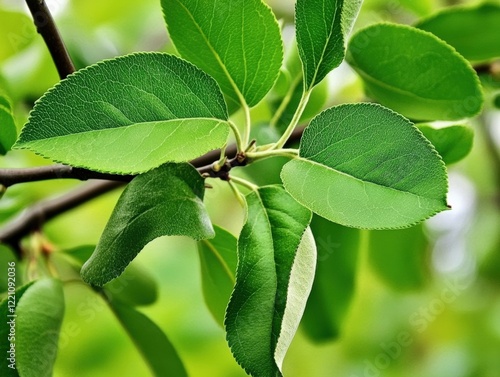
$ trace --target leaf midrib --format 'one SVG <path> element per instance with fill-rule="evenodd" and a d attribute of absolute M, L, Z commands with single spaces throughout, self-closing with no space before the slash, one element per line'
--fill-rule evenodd
<path fill-rule="evenodd" d="M 241 105 L 244 106 L 246 105 L 246 101 L 227 69 L 225 65 L 222 61 L 218 53 L 214 48 L 203 31 L 201 27 L 195 19 L 193 15 L 181 1 L 175 0 L 185 11 L 191 19 L 198 30 L 200 34 L 205 41 L 210 50 L 216 59 L 217 62 L 225 74 L 234 90 L 238 98 L 237 98 Z"/>
<path fill-rule="evenodd" d="M 354 66 L 360 75 L 369 81 L 382 87 L 393 91 L 399 94 L 403 95 L 420 100 L 425 101 L 437 103 L 444 103 L 460 101 L 461 98 L 437 99 L 432 98 L 428 97 L 423 97 L 412 92 L 407 91 L 407 90 L 396 87 L 389 84 L 381 81 L 372 76 L 362 69 L 357 65 Z"/>
<path fill-rule="evenodd" d="M 345 172 L 338 170 L 328 166 L 306 158 L 300 157 L 296 160 L 307 162 L 327 169 L 339 174 L 350 178 L 364 184 L 369 183 L 385 189 L 395 191 L 401 193 L 408 194 L 420 198 L 434 201 L 441 202 L 441 200 L 437 198 L 427 197 L 428 196 L 419 195 L 409 191 L 405 191 L 395 188 L 387 186 L 374 182 L 367 180 L 363 180 Z"/>
<path fill-rule="evenodd" d="M 123 130 L 129 128 L 138 127 L 146 125 L 154 125 L 160 123 L 170 123 L 188 121 L 213 121 L 218 123 L 214 126 L 217 127 L 221 124 L 227 123 L 227 121 L 215 118 L 199 117 L 194 117 L 192 118 L 179 118 L 173 119 L 152 121 L 142 122 L 133 123 L 128 125 L 115 127 L 108 127 L 99 129 L 91 130 L 83 130 L 79 132 L 74 132 L 62 135 L 58 135 L 35 139 L 22 142 L 18 142 L 15 147 L 27 145 L 44 140 L 48 140 L 55 139 L 77 135 L 89 134 L 98 133 L 116 130 Z"/>
<path fill-rule="evenodd" d="M 309 84 L 308 89 L 309 91 L 315 84 L 315 83 L 319 70 L 319 69 L 322 64 L 324 60 L 325 53 L 329 44 L 335 28 L 334 22 L 337 15 L 337 11 L 338 9 L 339 8 L 335 7 L 335 12 L 334 12 L 332 25 L 325 43 L 318 63 L 316 66 L 315 72 L 311 83 Z M 344 38 L 342 28 L 340 28 L 341 30 L 341 38 L 343 42 Z M 341 10 L 342 12 L 343 3 L 342 1 Z"/>

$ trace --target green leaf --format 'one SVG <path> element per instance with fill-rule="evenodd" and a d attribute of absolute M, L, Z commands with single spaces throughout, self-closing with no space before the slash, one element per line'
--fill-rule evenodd
<path fill-rule="evenodd" d="M 23 295 L 19 300 L 16 310 L 16 352 L 17 366 L 20 377 L 51 377 L 53 368 L 57 353 L 59 336 L 64 314 L 65 304 L 62 284 L 59 280 L 46 278 L 36 281 Z"/>
<path fill-rule="evenodd" d="M 133 308 L 117 302 L 113 302 L 110 304 L 113 311 L 148 364 L 152 371 L 154 376 L 161 377 L 165 376 L 174 377 L 187 377 L 187 372 L 177 352 L 172 344 L 160 328 L 146 316 Z"/>
<path fill-rule="evenodd" d="M 316 260 L 316 251 L 312 234 L 308 227 L 311 217 L 311 213 L 292 199 L 281 186 L 266 186 L 250 193 L 246 196 L 248 210 L 247 218 L 238 240 L 238 264 L 236 276 L 236 284 L 227 308 L 225 322 L 228 343 L 235 358 L 248 374 L 255 376 L 270 376 L 281 375 L 281 367 L 284 356 L 299 324 L 313 280 Z"/>
<path fill-rule="evenodd" d="M 376 24 L 360 31 L 353 36 L 349 45 L 346 59 L 362 78 L 369 95 L 383 104 L 412 119 L 427 120 L 454 120 L 474 116 L 480 112 L 483 101 L 483 95 L 477 75 L 468 62 L 450 46 L 430 33 L 408 26 L 392 24 Z"/>
<path fill-rule="evenodd" d="M 263 98 L 272 87 L 279 73 L 283 57 L 283 50 L 279 26 L 269 7 L 260 0 L 216 0 L 212 1 L 186 0 L 162 0 L 162 7 L 170 36 L 180 55 L 195 64 L 216 79 L 224 93 L 232 102 L 254 106 Z"/>
<path fill-rule="evenodd" d="M 467 156 L 471 150 L 473 145 L 474 133 L 471 128 L 463 125 L 455 125 L 437 129 L 427 124 L 418 124 L 417 126 L 427 139 L 433 144 L 445 163 L 447 164 L 451 164 L 459 161 Z"/>
<path fill-rule="evenodd" d="M 370 232 L 369 240 L 369 260 L 370 264 L 384 282 L 396 290 L 403 291 L 408 291 L 417 290 L 423 288 L 427 279 L 428 272 L 427 269 L 429 253 L 429 245 L 427 240 L 423 231 L 423 227 L 421 224 L 407 229 L 397 230 L 383 230 Z"/>
<path fill-rule="evenodd" d="M 81 245 L 83 246 L 79 246 L 69 249 L 63 251 L 64 254 L 70 256 L 80 267 L 90 258 L 96 247 L 95 245 Z"/>
<path fill-rule="evenodd" d="M 333 69 L 340 65 L 344 58 L 345 52 L 345 41 L 355 19 L 362 2 L 361 0 L 350 1 L 338 0 L 333 1 L 321 0 L 298 0 L 296 4 L 296 34 L 300 57 L 302 61 L 305 83 L 305 89 L 308 90 L 319 83 Z"/>
<path fill-rule="evenodd" d="M 357 261 L 360 244 L 360 230 L 341 226 L 315 215 L 312 220 L 311 227 L 316 242 L 318 253 L 318 259 L 315 278 L 302 320 L 302 327 L 308 337 L 317 343 L 335 340 L 340 336 L 344 319 L 347 313 L 355 291 Z"/>
<path fill-rule="evenodd" d="M 11 148 L 15 141 L 17 137 L 17 130 L 14 119 L 10 103 L 8 99 L 0 93 L 0 154 L 5 155 Z"/>
<path fill-rule="evenodd" d="M 154 304 L 158 297 L 158 286 L 157 282 L 150 272 L 136 263 L 131 263 L 119 277 L 104 285 L 104 290 L 107 294 L 109 300 L 113 301 L 117 300 L 130 306 L 142 306 Z"/>
<path fill-rule="evenodd" d="M 188 164 L 167 164 L 147 173 L 138 176 L 131 181 L 121 196 L 109 220 L 93 255 L 83 266 L 81 272 L 82 278 L 91 285 L 101 286 L 120 275 L 127 266 L 143 248 L 146 244 L 159 237 L 169 235 L 185 235 L 197 240 L 213 237 L 214 233 L 211 223 L 202 201 L 204 194 L 204 181 L 195 168 Z"/>
<path fill-rule="evenodd" d="M 0 244 L 0 294 L 1 294 L 7 291 L 9 286 L 9 280 L 12 285 L 12 278 L 15 273 L 14 288 L 21 285 L 21 275 L 17 265 L 18 260 L 11 248 L 5 245 Z M 15 270 L 12 273 L 12 267 Z M 14 263 L 14 267 L 10 266 Z"/>
<path fill-rule="evenodd" d="M 202 285 L 205 301 L 211 313 L 218 323 L 223 327 L 226 308 L 234 286 L 237 260 L 237 239 L 230 233 L 224 229 L 215 226 L 215 237 L 209 240 L 205 240 L 198 242 L 198 250 L 200 259 L 202 280 Z"/>
<path fill-rule="evenodd" d="M 494 99 L 493 101 L 493 105 L 494 105 L 496 109 L 500 109 L 500 94 L 497 94 Z"/>
<path fill-rule="evenodd" d="M 423 30 L 429 31 L 455 48 L 462 55 L 468 60 L 477 61 L 484 61 L 500 57 L 500 5 L 492 3 L 484 3 L 474 7 L 466 6 L 450 7 L 419 22 L 416 26 Z"/>
<path fill-rule="evenodd" d="M 297 201 L 328 220 L 351 227 L 371 229 L 408 227 L 446 209 L 447 178 L 444 164 L 432 146 L 413 125 L 410 121 L 386 108 L 376 104 L 358 103 L 338 106 L 328 109 L 316 117 L 305 130 L 300 145 L 300 158 L 292 160 L 284 166 L 281 175 L 285 188 Z"/>
<path fill-rule="evenodd" d="M 109 301 L 117 300 L 130 306 L 140 306 L 153 304 L 158 299 L 158 284 L 154 277 L 149 271 L 135 262 L 131 262 L 119 277 L 104 285 L 104 290 Z M 64 250 L 62 254 L 70 259 L 74 268 L 79 273 L 83 264 L 89 259 L 97 247 L 94 245 L 84 245 L 72 249 Z"/>
<path fill-rule="evenodd" d="M 3 377 L 19 377 L 16 367 L 16 358 L 11 355 L 11 350 L 16 350 L 15 337 L 16 337 L 15 324 L 17 320 L 14 316 L 16 315 L 16 307 L 22 297 L 29 287 L 35 282 L 31 282 L 17 289 L 13 295 L 10 294 L 13 291 L 9 291 L 9 294 L 0 304 L 0 312 L 1 318 L 7 322 L 0 327 L 0 352 L 4 357 L 0 358 L 0 372 Z"/>
<path fill-rule="evenodd" d="M 29 149 L 55 161 L 99 171 L 128 174 L 147 171 L 166 162 L 179 162 L 191 160 L 225 144 L 229 131 L 226 107 L 221 93 L 215 81 L 199 69 L 177 57 L 160 53 L 139 53 L 101 62 L 71 75 L 46 93 L 36 104 L 15 146 L 20 149 Z"/>
<path fill-rule="evenodd" d="M 0 61 L 3 61 L 12 56 L 20 52 L 28 46 L 32 42 L 36 35 L 36 31 L 33 25 L 33 21 L 28 16 L 23 13 L 6 11 L 2 9 L 0 12 L 0 34 L 2 37 L 2 43 L 0 46 Z"/>

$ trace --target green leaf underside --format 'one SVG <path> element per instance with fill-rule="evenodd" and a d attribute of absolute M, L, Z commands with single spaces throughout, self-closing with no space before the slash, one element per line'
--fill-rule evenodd
<path fill-rule="evenodd" d="M 341 19 L 342 27 L 342 31 L 344 38 L 344 43 L 348 42 L 347 41 L 347 37 L 351 32 L 359 12 L 363 2 L 363 0 L 351 0 L 347 1 L 344 1 L 342 9 L 342 21 Z"/>
<path fill-rule="evenodd" d="M 456 125 L 437 129 L 429 125 L 423 124 L 418 124 L 417 126 L 427 139 L 433 144 L 445 163 L 450 164 L 460 161 L 468 155 L 472 148 L 473 144 L 474 134 L 473 130 L 469 127 L 461 125 Z"/>
<path fill-rule="evenodd" d="M 319 343 L 337 339 L 341 332 L 344 319 L 347 313 L 355 291 L 356 279 L 356 271 L 360 241 L 360 230 L 341 226 L 315 215 L 312 220 L 311 227 L 316 242 L 318 253 L 318 262 L 314 282 L 301 323 L 306 335 L 314 341 Z"/>
<path fill-rule="evenodd" d="M 109 220 L 93 255 L 82 268 L 81 274 L 83 279 L 90 284 L 101 286 L 120 275 L 127 266 L 144 247 L 149 242 L 159 237 L 169 235 L 185 235 L 197 240 L 213 237 L 214 233 L 211 223 L 202 201 L 204 193 L 204 181 L 195 168 L 188 164 L 178 164 L 170 163 L 134 178 L 123 192 Z"/>
<path fill-rule="evenodd" d="M 45 94 L 36 104 L 15 146 L 19 148 L 27 148 L 56 161 L 100 171 L 129 174 L 147 171 L 168 161 L 184 161 L 192 159 L 225 144 L 229 129 L 226 122 L 228 116 L 223 97 L 217 84 L 212 78 L 191 64 L 177 57 L 160 53 L 137 53 L 101 62 L 70 75 Z"/>
<path fill-rule="evenodd" d="M 500 57 L 500 5 L 491 3 L 486 3 L 473 7 L 450 7 L 434 15 L 419 22 L 416 27 L 430 32 L 442 39 L 455 48 L 461 54 L 466 58 L 473 61 L 482 61 Z"/>
<path fill-rule="evenodd" d="M 154 376 L 161 377 L 165 376 L 174 377 L 187 377 L 187 372 L 177 352 L 172 344 L 164 333 L 158 326 L 142 313 L 121 303 L 114 302 L 110 304 L 113 311 L 153 372 Z"/>
<path fill-rule="evenodd" d="M 409 26 L 390 24 L 376 24 L 360 31 L 353 36 L 349 45 L 346 59 L 362 78 L 368 94 L 385 105 L 412 119 L 429 119 L 454 120 L 477 115 L 482 108 L 483 96 L 477 75 L 467 61 L 450 46 L 430 33 Z"/>
<path fill-rule="evenodd" d="M 284 166 L 281 175 L 286 190 L 299 202 L 326 219 L 346 226 L 371 229 L 408 227 L 446 209 L 447 178 L 444 164 L 432 146 L 408 120 L 386 108 L 375 104 L 361 103 L 334 107 L 325 111 L 316 117 L 305 130 L 300 145 L 300 157 L 289 162 Z"/>
<path fill-rule="evenodd" d="M 0 351 L 3 356 L 0 360 L 0 372 L 3 377 L 19 377 L 17 370 L 10 360 L 10 348 L 11 341 L 10 336 L 15 334 L 10 333 L 11 328 L 10 324 L 7 323 L 0 326 Z M 21 298 L 30 286 L 35 282 L 31 282 L 19 288 L 15 292 L 15 307 L 9 306 L 9 301 L 6 297 L 0 304 L 0 314 L 7 322 L 14 318 L 9 315 L 15 315 L 15 309 Z M 14 366 L 14 368 L 10 368 L 9 365 Z"/>
<path fill-rule="evenodd" d="M 214 225 L 215 233 L 215 237 L 211 239 L 198 242 L 198 250 L 200 259 L 202 280 L 202 287 L 205 301 L 211 313 L 217 322 L 223 327 L 226 308 L 234 286 L 237 261 L 237 238 L 224 229 Z"/>
<path fill-rule="evenodd" d="M 182 162 L 191 160 L 205 153 L 222 146 L 226 141 L 229 133 L 228 123 L 214 119 L 179 119 L 157 122 L 139 123 L 114 129 L 97 130 L 33 141 L 21 144 L 26 148 L 36 151 L 43 151 L 42 155 L 49 156 L 53 160 L 59 162 L 67 162 L 70 157 L 72 166 L 80 166 L 108 172 L 137 173 L 147 171 L 167 161 L 174 162 Z M 75 141 L 78 145 L 75 150 Z"/>
<path fill-rule="evenodd" d="M 310 231 L 306 230 L 311 218 L 310 211 L 298 204 L 279 186 L 266 186 L 247 195 L 247 218 L 238 241 L 238 264 L 236 276 L 236 284 L 227 309 L 225 321 L 228 342 L 235 359 L 252 376 L 270 376 L 281 375 L 280 371 L 282 360 L 300 320 L 314 275 L 316 256 L 314 244 Z"/>
<path fill-rule="evenodd" d="M 278 75 L 283 60 L 283 50 L 279 26 L 269 7 L 260 0 L 215 0 L 210 2 L 197 0 L 162 0 L 162 7 L 170 36 L 180 55 L 195 64 L 216 79 L 224 93 L 235 103 L 242 103 L 242 98 L 250 106 L 256 105 L 272 87 Z"/>
<path fill-rule="evenodd" d="M 16 360 L 20 377 L 51 377 L 54 362 L 57 354 L 59 334 L 63 319 L 65 305 L 62 284 L 58 279 L 42 279 L 37 281 L 23 294 L 16 308 Z"/>
<path fill-rule="evenodd" d="M 402 291 L 408 291 L 422 289 L 426 283 L 428 250 L 429 245 L 423 231 L 423 226 L 420 224 L 411 228 L 393 231 L 382 230 L 370 232 L 368 253 L 370 265 L 376 272 L 379 277 L 387 284 L 395 290 Z"/>
<path fill-rule="evenodd" d="M 324 79 L 326 75 L 343 61 L 345 54 L 345 42 L 357 15 L 360 6 L 363 1 L 357 0 L 353 1 L 335 0 L 298 0 L 296 4 L 296 35 L 299 52 L 303 67 L 305 86 L 306 90 L 311 88 Z"/>
<path fill-rule="evenodd" d="M 17 131 L 12 112 L 10 104 L 8 100 L 0 94 L 0 154 L 5 155 L 11 148 L 15 141 L 17 137 Z"/>

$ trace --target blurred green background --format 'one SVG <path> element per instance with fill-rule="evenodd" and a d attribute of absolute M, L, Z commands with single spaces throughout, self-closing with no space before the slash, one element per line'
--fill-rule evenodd
<path fill-rule="evenodd" d="M 379 234 L 380 256 L 368 250 L 368 234 L 362 233 L 356 267 L 354 298 L 341 322 L 339 339 L 318 344 L 311 341 L 300 329 L 285 360 L 284 373 L 290 377 L 370 376 L 443 377 L 500 377 L 500 207 L 499 166 L 493 164 L 485 139 L 485 128 L 489 129 L 500 146 L 500 111 L 495 109 L 489 94 L 484 115 L 470 123 L 476 132 L 472 152 L 466 159 L 449 168 L 450 182 L 449 202 L 454 209 L 429 220 L 420 231 L 430 243 L 412 255 L 412 241 L 402 241 L 394 254 L 387 248 L 392 234 Z M 154 305 L 140 309 L 162 328 L 176 347 L 191 377 L 236 377 L 245 375 L 233 359 L 226 344 L 223 331 L 211 316 L 203 301 L 200 278 L 200 268 L 195 242 L 184 238 L 160 238 L 148 245 L 135 261 L 149 270 L 160 283 L 160 297 Z M 55 0 L 47 1 L 76 64 L 79 69 L 100 60 L 138 51 L 174 51 L 168 39 L 159 0 Z M 150 376 L 148 368 L 104 302 L 82 284 L 69 284 L 65 288 L 67 304 L 55 372 L 55 377 Z M 59 79 L 42 39 L 37 35 L 22 0 L 1 0 L 0 5 L 0 86 L 12 99 L 19 129 L 34 102 Z M 60 250 L 97 242 L 120 192 L 113 192 L 67 213 L 48 223 L 44 229 L 46 237 Z M 409 24 L 446 6 L 476 1 L 415 0 L 365 0 L 355 29 L 380 21 L 390 21 Z M 72 181 L 53 181 L 19 185 L 11 188 L 0 202 L 0 221 L 4 222 L 30 204 L 65 191 L 80 183 Z M 242 210 L 227 187 L 219 182 L 211 182 L 215 187 L 207 191 L 206 202 L 213 221 L 238 235 L 243 219 Z M 328 77 L 329 94 L 325 106 L 364 100 L 361 83 L 348 66 L 344 64 Z M 15 151 L 0 159 L 0 167 L 18 167 L 37 166 L 51 163 L 30 153 Z M 286 25 L 292 22 L 294 2 L 290 0 L 268 0 L 269 4 Z M 325 262 L 341 250 L 344 243 L 333 235 L 318 240 L 325 253 L 318 263 Z M 254 112 L 255 119 L 265 118 L 269 110 L 258 107 Z M 333 289 L 340 294 L 349 287 L 338 286 Z M 293 32 L 285 25 L 285 35 L 289 37 Z"/>

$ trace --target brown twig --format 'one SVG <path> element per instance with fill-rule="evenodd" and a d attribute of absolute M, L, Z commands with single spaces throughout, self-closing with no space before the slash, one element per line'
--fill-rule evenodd
<path fill-rule="evenodd" d="M 90 200 L 121 186 L 124 183 L 111 181 L 95 181 L 87 184 L 57 198 L 39 202 L 26 210 L 0 230 L 0 242 L 12 246 L 20 258 L 19 242 L 22 238 L 34 230 L 39 229 L 45 222 Z"/>
<path fill-rule="evenodd" d="M 63 165 L 55 165 L 47 167 L 22 169 L 10 169 L 10 175 L 4 175 L 3 180 L 13 182 L 20 183 L 24 177 L 24 182 L 42 180 L 62 178 L 88 179 L 105 176 L 113 180 L 92 182 L 62 196 L 58 198 L 39 202 L 31 207 L 7 224 L 4 228 L 0 229 L 0 243 L 10 244 L 20 255 L 19 244 L 20 240 L 34 230 L 38 229 L 47 221 L 61 214 L 123 185 L 124 182 L 132 180 L 133 176 L 107 175 L 86 170 L 73 168 Z M 218 172 L 213 170 L 213 162 L 218 160 L 221 152 L 216 150 L 190 162 L 200 173 L 214 178 L 229 179 L 229 172 L 233 167 L 246 165 L 246 160 L 240 156 L 236 156 L 236 145 L 231 145 L 225 150 L 229 160 Z M 290 138 L 289 143 L 298 142 L 303 132 L 303 127 L 294 131 Z"/>
<path fill-rule="evenodd" d="M 101 173 L 79 168 L 75 168 L 67 165 L 56 164 L 47 166 L 30 168 L 0 169 L 0 184 L 7 188 L 13 185 L 21 183 L 57 179 L 75 179 L 82 180 L 97 179 L 117 181 L 128 182 L 134 177 L 130 175 L 121 175 Z"/>
<path fill-rule="evenodd" d="M 43 38 L 51 55 L 60 77 L 62 79 L 75 71 L 75 68 L 70 57 L 49 10 L 44 0 L 26 0 L 26 2 L 32 15 L 37 31 Z"/>

